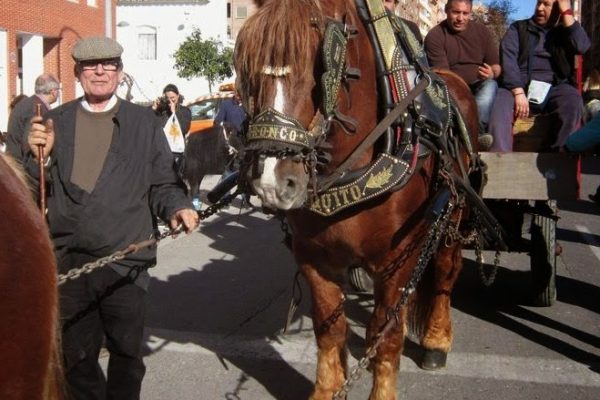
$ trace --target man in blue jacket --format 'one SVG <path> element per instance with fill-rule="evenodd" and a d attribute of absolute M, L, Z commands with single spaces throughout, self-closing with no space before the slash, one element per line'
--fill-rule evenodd
<path fill-rule="evenodd" d="M 501 59 L 502 73 L 501 82 L 490 118 L 490 132 L 494 137 L 494 143 L 491 150 L 499 152 L 512 152 L 512 126 L 515 119 L 527 117 L 531 113 L 554 113 L 558 116 L 559 122 L 557 138 L 551 147 L 556 149 L 563 145 L 568 137 L 578 126 L 581 119 L 583 106 L 582 99 L 574 85 L 574 57 L 587 51 L 591 44 L 588 36 L 580 24 L 574 19 L 570 0 L 538 0 L 533 17 L 527 20 L 516 21 L 510 26 L 501 43 Z"/>

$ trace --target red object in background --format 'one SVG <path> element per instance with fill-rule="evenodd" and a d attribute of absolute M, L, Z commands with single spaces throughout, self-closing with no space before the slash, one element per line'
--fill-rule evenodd
<path fill-rule="evenodd" d="M 581 55 L 576 55 L 575 58 L 575 70 L 576 86 L 579 92 L 582 93 L 583 87 L 583 56 Z"/>

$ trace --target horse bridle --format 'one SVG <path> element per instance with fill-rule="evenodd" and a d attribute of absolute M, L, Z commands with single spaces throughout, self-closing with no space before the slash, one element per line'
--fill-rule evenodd
<path fill-rule="evenodd" d="M 320 78 L 320 87 L 322 92 L 321 103 L 315 112 L 307 129 L 296 119 L 269 107 L 250 119 L 246 137 L 247 144 L 245 150 L 257 153 L 263 158 L 267 155 L 279 157 L 288 157 L 305 163 L 313 182 L 312 186 L 316 190 L 316 169 L 318 164 L 327 164 L 331 158 L 327 151 L 326 138 L 333 122 L 339 123 L 347 134 L 354 134 L 356 130 L 356 122 L 351 118 L 340 113 L 337 106 L 338 95 L 344 79 L 356 79 L 361 74 L 358 70 L 346 67 L 346 51 L 348 42 L 357 32 L 353 26 L 329 17 L 324 17 L 327 22 L 324 29 L 320 28 L 318 17 L 311 17 L 311 23 L 321 34 L 321 52 L 323 56 L 323 72 Z M 289 67 L 281 67 L 263 66 L 262 74 L 280 77 L 291 72 Z"/>
<path fill-rule="evenodd" d="M 339 91 L 344 80 L 360 77 L 360 71 L 346 67 L 346 51 L 348 40 L 354 37 L 357 31 L 354 27 L 326 16 L 327 23 L 322 36 L 322 50 L 324 70 L 320 84 L 323 93 L 320 106 L 316 111 L 308 128 L 304 128 L 298 120 L 270 108 L 253 117 L 249 124 L 246 149 L 259 154 L 259 166 L 267 155 L 275 156 L 279 158 L 288 157 L 305 163 L 309 174 L 314 195 L 325 191 L 348 172 L 365 150 L 374 144 L 381 136 L 406 110 L 412 102 L 431 82 L 431 78 L 426 74 L 406 97 L 393 108 L 388 115 L 369 133 L 361 143 L 330 175 L 317 178 L 317 165 L 328 163 L 331 158 L 327 151 L 329 145 L 325 142 L 333 121 L 339 124 L 347 134 L 354 134 L 356 130 L 356 122 L 338 111 L 337 105 Z M 289 73 L 289 69 L 264 66 L 263 73 L 278 76 L 283 73 Z M 315 19 L 311 19 L 313 26 L 319 26 Z M 258 167 L 256 173 L 260 173 L 262 168 Z"/>

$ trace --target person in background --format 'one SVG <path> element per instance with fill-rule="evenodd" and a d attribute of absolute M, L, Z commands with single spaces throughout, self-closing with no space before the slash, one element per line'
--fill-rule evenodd
<path fill-rule="evenodd" d="M 595 117 L 596 114 L 600 113 L 600 69 L 593 69 L 584 83 L 583 88 L 584 113 L 582 119 L 585 124 Z"/>
<path fill-rule="evenodd" d="M 564 146 L 567 151 L 576 152 L 581 152 L 589 150 L 599 145 L 600 143 L 600 113 L 596 113 L 594 117 L 583 126 L 568 137 Z M 598 186 L 594 194 L 590 194 L 588 197 L 597 204 L 600 205 L 600 186 Z"/>
<path fill-rule="evenodd" d="M 582 117 L 583 107 L 582 98 L 575 86 L 575 55 L 583 54 L 590 48 L 591 42 L 583 28 L 574 18 L 570 0 L 537 0 L 533 17 L 512 23 L 501 42 L 502 79 L 490 118 L 490 131 L 494 137 L 494 143 L 491 150 L 498 152 L 511 152 L 513 143 L 513 123 L 515 119 L 527 117 L 531 114 L 544 113 L 556 114 L 558 121 L 558 131 L 556 139 L 550 147 L 555 150 L 563 146 L 570 134 L 578 128 Z"/>
<path fill-rule="evenodd" d="M 431 67 L 447 69 L 459 75 L 469 86 L 475 97 L 478 109 L 479 123 L 479 141 L 480 149 L 485 150 L 489 149 L 493 141 L 493 137 L 489 132 L 488 123 L 498 87 L 496 79 L 500 76 L 501 70 L 499 59 L 498 47 L 495 43 L 493 36 L 486 26 L 478 22 L 471 20 L 472 0 L 450 0 L 445 4 L 446 19 L 430 30 L 425 39 L 425 51 Z"/>
<path fill-rule="evenodd" d="M 47 190 L 47 215 L 49 231 L 53 240 L 59 273 L 62 274 L 148 239 L 152 233 L 153 214 L 170 222 L 171 229 L 180 225 L 189 233 L 197 227 L 199 220 L 172 166 L 173 158 L 162 129 L 151 110 L 119 98 L 115 93 L 123 71 L 121 56 L 123 49 L 114 39 L 101 37 L 81 38 L 72 49 L 76 76 L 85 92 L 83 96 L 47 113 L 45 117 L 35 117 L 27 137 L 29 147 L 24 159 L 24 167 L 34 180 L 39 180 L 39 162 L 44 163 L 51 190 Z M 150 278 L 148 268 L 156 264 L 156 245 L 67 281 L 59 287 L 62 334 L 62 347 L 69 398 L 77 400 L 139 399 L 145 368 L 142 358 L 146 294 Z M 97 359 L 104 341 L 109 354 L 106 379 Z M 39 161 L 41 145 L 44 157 Z"/>
<path fill-rule="evenodd" d="M 51 74 L 43 74 L 35 79 L 35 95 L 28 97 L 21 95 L 21 100 L 15 102 L 19 95 L 10 103 L 12 107 L 7 126 L 7 135 L 6 152 L 18 161 L 22 161 L 26 152 L 28 151 L 28 147 L 26 135 L 29 131 L 31 120 L 37 113 L 39 108 L 40 115 L 46 114 L 51 107 L 59 98 L 60 84 L 58 80 Z"/>
<path fill-rule="evenodd" d="M 247 115 L 242 105 L 239 94 L 235 92 L 234 96 L 223 101 L 214 120 L 214 124 L 224 126 L 229 155 L 234 155 L 238 150 L 242 143 L 241 138 L 244 132 L 244 125 Z M 228 165 L 222 175 L 221 180 L 223 180 L 236 171 L 238 167 L 235 163 L 235 156 Z M 245 205 L 251 206 L 250 195 L 246 194 L 244 198 Z"/>
<path fill-rule="evenodd" d="M 152 109 L 159 118 L 173 155 L 174 168 L 178 173 L 181 171 L 185 146 L 185 139 L 190 127 L 192 117 L 190 108 L 182 105 L 184 98 L 180 93 L 176 85 L 172 84 L 167 84 L 163 90 L 163 96 L 155 100 L 152 105 Z"/>
<path fill-rule="evenodd" d="M 29 97 L 23 94 L 19 94 L 19 95 L 13 97 L 13 98 L 9 106 L 9 110 L 12 112 L 18 103 L 22 100 L 27 99 L 25 98 Z"/>
<path fill-rule="evenodd" d="M 242 134 L 244 121 L 246 120 L 246 113 L 243 107 L 242 107 L 240 98 L 236 91 L 233 97 L 223 100 L 223 101 L 214 120 L 215 125 L 222 125 L 229 129 L 231 129 L 233 134 L 238 135 Z"/>

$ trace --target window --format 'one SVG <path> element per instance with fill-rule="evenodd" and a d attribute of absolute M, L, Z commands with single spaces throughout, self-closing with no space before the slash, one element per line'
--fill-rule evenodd
<path fill-rule="evenodd" d="M 91 7 L 96 7 L 97 5 L 97 1 L 95 0 L 87 0 L 87 5 Z"/>
<path fill-rule="evenodd" d="M 231 3 L 228 2 L 227 5 L 227 17 L 228 19 L 231 18 Z"/>
<path fill-rule="evenodd" d="M 156 29 L 152 27 L 144 26 L 138 28 L 138 59 L 143 60 L 157 60 L 157 38 Z"/>
<path fill-rule="evenodd" d="M 238 6 L 236 10 L 236 18 L 241 19 L 245 19 L 247 16 L 247 8 L 244 6 Z"/>
<path fill-rule="evenodd" d="M 212 119 L 216 116 L 218 103 L 220 102 L 220 99 L 207 99 L 199 102 L 195 104 L 190 106 L 190 110 L 192 115 L 192 120 Z"/>

